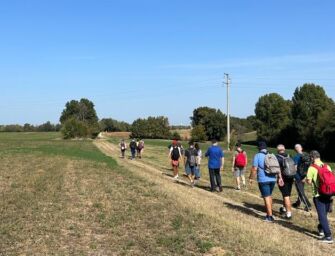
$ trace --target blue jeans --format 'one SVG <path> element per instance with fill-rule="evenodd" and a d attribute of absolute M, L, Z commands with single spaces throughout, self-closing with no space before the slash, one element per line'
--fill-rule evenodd
<path fill-rule="evenodd" d="M 321 196 L 317 197 L 314 197 L 313 199 L 318 215 L 319 223 L 318 227 L 319 231 L 323 231 L 326 237 L 331 237 L 331 232 L 327 216 L 331 206 L 331 199 L 330 197 L 326 197 Z"/>
<path fill-rule="evenodd" d="M 136 148 L 131 148 L 131 155 L 132 159 L 134 159 L 136 155 Z"/>

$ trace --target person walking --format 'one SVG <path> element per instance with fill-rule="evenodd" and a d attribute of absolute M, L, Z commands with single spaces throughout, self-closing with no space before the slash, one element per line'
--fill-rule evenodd
<path fill-rule="evenodd" d="M 296 175 L 295 176 L 295 184 L 298 196 L 296 202 L 292 204 L 292 207 L 297 208 L 302 204 L 303 202 L 305 211 L 310 211 L 311 209 L 311 204 L 308 198 L 305 193 L 305 180 L 309 166 L 310 166 L 311 162 L 309 154 L 303 152 L 303 148 L 300 144 L 296 144 L 295 147 L 296 154 L 293 159 L 295 163 L 297 171 Z"/>
<path fill-rule="evenodd" d="M 189 143 L 189 147 L 190 148 L 186 149 L 184 159 L 185 167 L 185 171 L 190 181 L 192 187 L 194 186 L 195 172 L 195 171 L 197 167 L 197 163 L 198 151 L 195 149 L 193 141 Z"/>
<path fill-rule="evenodd" d="M 278 176 L 278 185 L 283 197 L 283 205 L 280 209 L 280 213 L 284 215 L 286 219 L 291 219 L 292 217 L 292 210 L 290 196 L 291 196 L 292 188 L 294 180 L 294 176 L 292 175 L 288 175 L 288 174 L 285 170 L 285 168 L 290 168 L 290 164 L 288 163 L 291 163 L 291 168 L 296 168 L 293 159 L 289 157 L 289 156 L 286 152 L 285 146 L 281 144 L 280 143 L 277 147 L 277 152 L 276 156 L 278 160 L 281 171 Z"/>
<path fill-rule="evenodd" d="M 236 150 L 233 155 L 233 159 L 232 161 L 233 165 L 232 167 L 232 171 L 236 180 L 237 190 L 241 190 L 241 181 L 244 188 L 246 187 L 245 177 L 245 173 L 247 164 L 247 156 L 246 152 L 242 149 L 242 147 L 241 143 L 237 143 L 236 146 Z"/>
<path fill-rule="evenodd" d="M 135 139 L 132 139 L 129 145 L 129 147 L 131 151 L 131 160 L 134 160 L 136 156 L 136 150 L 137 146 L 136 141 Z"/>
<path fill-rule="evenodd" d="M 137 154 L 138 154 L 137 156 L 141 159 L 143 155 L 144 147 L 144 142 L 143 140 L 139 140 L 137 147 Z"/>
<path fill-rule="evenodd" d="M 257 180 L 260 191 L 264 201 L 266 212 L 265 222 L 274 222 L 272 207 L 272 193 L 276 183 L 276 174 L 270 174 L 265 171 L 266 167 L 265 163 L 266 155 L 269 154 L 266 143 L 261 141 L 258 146 L 259 151 L 254 157 L 250 175 L 249 180 L 250 185 L 252 185 L 254 179 L 257 173 Z"/>
<path fill-rule="evenodd" d="M 212 146 L 209 147 L 205 155 L 208 159 L 208 166 L 210 179 L 210 183 L 211 189 L 210 187 L 211 192 L 217 191 L 216 190 L 217 186 L 218 187 L 220 192 L 222 192 L 222 188 L 221 173 L 219 172 L 223 171 L 224 161 L 224 153 L 220 146 L 218 144 L 217 140 L 213 139 L 212 142 Z"/>
<path fill-rule="evenodd" d="M 169 159 L 171 162 L 171 163 L 173 170 L 173 177 L 176 181 L 178 179 L 179 175 L 179 165 L 181 158 L 182 160 L 182 155 L 181 150 L 176 140 L 175 139 L 172 143 L 172 144 L 169 151 Z"/>
<path fill-rule="evenodd" d="M 324 193 L 322 185 L 326 183 L 325 177 L 332 179 L 335 179 L 334 175 L 333 175 L 330 167 L 322 162 L 320 154 L 318 151 L 311 151 L 310 154 L 312 164 L 309 168 L 307 174 L 307 183 L 313 186 L 313 200 L 317 211 L 319 223 L 318 226 L 319 235 L 321 236 L 321 241 L 325 243 L 333 243 L 333 239 L 327 215 L 331 210 L 332 200 L 331 196 Z M 334 186 L 330 187 L 330 189 L 334 190 Z"/>
<path fill-rule="evenodd" d="M 195 169 L 195 183 L 198 182 L 201 176 L 200 168 L 202 159 L 202 151 L 200 147 L 199 143 L 195 143 L 195 145 L 194 146 L 197 151 L 197 165 Z"/>
<path fill-rule="evenodd" d="M 125 154 L 127 147 L 124 139 L 123 138 L 119 144 L 119 146 L 121 153 L 121 158 L 125 158 Z"/>

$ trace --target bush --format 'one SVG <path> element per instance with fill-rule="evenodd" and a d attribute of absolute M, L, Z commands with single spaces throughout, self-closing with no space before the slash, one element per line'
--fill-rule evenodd
<path fill-rule="evenodd" d="M 159 117 L 148 117 L 148 119 L 138 119 L 134 121 L 131 127 L 131 133 L 130 137 L 133 138 L 139 138 L 160 139 L 169 139 L 171 136 L 169 125 L 168 118 L 161 116 Z"/>
<path fill-rule="evenodd" d="M 181 135 L 176 131 L 174 131 L 171 135 L 171 139 L 174 140 L 182 140 Z"/>
<path fill-rule="evenodd" d="M 88 125 L 84 122 L 78 120 L 74 118 L 70 118 L 64 122 L 62 127 L 61 132 L 63 134 L 63 138 L 65 139 L 78 138 L 86 138 L 88 137 L 90 133 Z"/>
<path fill-rule="evenodd" d="M 208 138 L 207 137 L 204 126 L 202 125 L 198 125 L 194 127 L 191 132 L 191 137 L 192 141 L 199 141 L 199 142 L 203 141 L 207 141 Z"/>

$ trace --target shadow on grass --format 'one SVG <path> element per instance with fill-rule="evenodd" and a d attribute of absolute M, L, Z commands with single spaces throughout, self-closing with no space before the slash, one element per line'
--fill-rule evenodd
<path fill-rule="evenodd" d="M 264 218 L 265 213 L 262 213 L 264 212 L 264 206 L 257 204 L 253 204 L 245 202 L 243 204 L 244 206 L 237 205 L 226 202 L 225 201 L 224 205 L 229 208 L 245 214 L 250 216 L 250 215 L 263 220 Z M 277 219 L 276 217 L 275 223 L 289 229 L 293 231 L 299 232 L 311 237 L 316 238 L 319 236 L 316 232 L 297 225 L 291 222 L 281 219 L 280 220 L 279 214 L 276 214 Z M 263 212 L 261 213 L 257 213 L 259 212 Z"/>

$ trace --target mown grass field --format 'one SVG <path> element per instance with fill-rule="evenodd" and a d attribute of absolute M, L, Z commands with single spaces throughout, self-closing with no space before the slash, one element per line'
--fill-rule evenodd
<path fill-rule="evenodd" d="M 93 142 L 89 140 L 75 141 L 62 141 L 58 133 L 0 133 L 0 197 L 0 255 L 333 255 L 335 251 L 333 246 L 319 244 L 313 234 L 316 223 L 316 216 L 308 216 L 302 211 L 296 211 L 292 224 L 278 218 L 277 224 L 270 226 L 261 220 L 262 203 L 255 185 L 246 192 L 233 191 L 233 180 L 229 168 L 229 153 L 223 175 L 224 192 L 220 194 L 207 192 L 208 178 L 204 163 L 202 180 L 199 187 L 192 189 L 185 183 L 174 183 L 169 179 L 170 171 L 167 158 L 168 141 L 154 140 L 146 141 L 144 159 L 133 161 L 118 158 L 116 144 L 119 138 Z M 275 194 L 277 209 L 280 203 L 280 197 L 277 190 Z M 251 155 L 254 148 L 250 146 L 246 148 Z M 106 151 L 102 153 L 97 147 L 104 146 Z"/>

